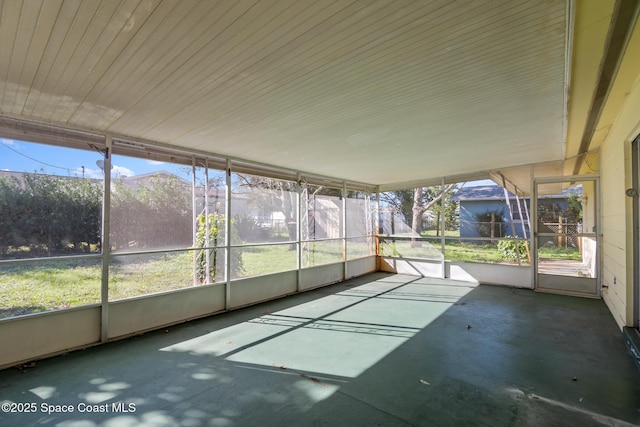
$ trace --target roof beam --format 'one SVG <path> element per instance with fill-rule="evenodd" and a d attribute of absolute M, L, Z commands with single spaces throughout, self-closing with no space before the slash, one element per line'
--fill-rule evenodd
<path fill-rule="evenodd" d="M 578 151 L 574 167 L 573 174 L 578 175 L 585 156 L 588 151 L 601 115 L 605 105 L 627 45 L 628 40 L 636 21 L 640 2 L 636 0 L 617 0 L 615 4 L 611 23 L 608 34 L 604 52 L 600 66 L 599 74 L 588 115 L 587 120 Z"/>

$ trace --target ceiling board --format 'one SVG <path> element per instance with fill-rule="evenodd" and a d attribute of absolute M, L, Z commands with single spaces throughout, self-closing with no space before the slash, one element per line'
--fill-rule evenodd
<path fill-rule="evenodd" d="M 2 1 L 0 14 L 0 115 L 138 138 L 353 181 L 387 185 L 562 159 L 565 142 L 567 1 L 491 0 L 470 2 L 391 0 L 341 0 L 330 2 L 287 0 L 195 0 L 49 1 Z"/>

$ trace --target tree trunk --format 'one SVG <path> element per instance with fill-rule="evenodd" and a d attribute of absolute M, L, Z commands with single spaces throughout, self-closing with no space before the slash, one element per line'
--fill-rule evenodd
<path fill-rule="evenodd" d="M 281 184 L 277 195 L 282 207 L 282 211 L 285 217 L 285 224 L 288 232 L 289 240 L 293 242 L 297 240 L 297 227 L 295 207 L 296 205 L 295 200 L 291 200 L 295 197 L 290 188 L 283 188 Z M 296 248 L 296 244 L 291 242 L 289 249 L 294 251 Z"/>
<path fill-rule="evenodd" d="M 418 239 L 421 237 L 422 225 L 422 215 L 424 211 L 422 204 L 423 187 L 417 187 L 414 191 L 414 198 L 412 212 L 412 242 L 411 247 L 421 247 L 422 242 Z"/>

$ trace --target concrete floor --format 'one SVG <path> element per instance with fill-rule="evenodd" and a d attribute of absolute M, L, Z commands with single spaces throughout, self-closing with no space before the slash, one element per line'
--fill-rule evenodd
<path fill-rule="evenodd" d="M 0 401 L 24 413 L 0 412 L 0 426 L 452 426 L 623 426 L 640 424 L 640 373 L 623 343 L 622 335 L 602 301 L 546 294 L 499 286 L 475 286 L 464 282 L 377 273 L 329 287 L 46 360 L 27 366 L 0 371 Z"/>

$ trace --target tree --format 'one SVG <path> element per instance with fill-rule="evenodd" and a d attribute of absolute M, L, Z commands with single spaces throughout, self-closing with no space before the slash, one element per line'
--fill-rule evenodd
<path fill-rule="evenodd" d="M 422 220 L 425 213 L 436 208 L 441 209 L 438 205 L 443 196 L 450 197 L 457 184 L 448 184 L 444 186 L 418 187 L 411 189 L 400 190 L 383 193 L 381 196 L 381 201 L 390 206 L 397 212 L 401 213 L 407 221 L 412 231 L 413 237 L 420 237 L 423 230 Z M 420 240 L 414 238 L 412 241 L 412 246 L 420 246 Z"/>
<path fill-rule="evenodd" d="M 568 206 L 564 213 L 570 223 L 578 223 L 582 221 L 583 214 L 583 210 L 582 197 L 579 195 L 573 194 L 568 197 Z"/>
<path fill-rule="evenodd" d="M 248 190 L 252 196 L 250 203 L 252 207 L 268 212 L 279 212 L 283 214 L 288 236 L 290 241 L 297 241 L 297 226 L 296 222 L 297 214 L 297 184 L 293 182 L 257 176 L 237 174 L 238 180 L 238 186 Z"/>
<path fill-rule="evenodd" d="M 111 244 L 117 248 L 126 247 L 151 248 L 174 247 L 178 246 L 185 247 L 191 245 L 193 238 L 192 194 L 190 185 L 175 176 L 158 174 L 152 177 L 146 182 L 133 184 L 130 180 L 116 180 L 113 185 L 111 211 Z"/>
<path fill-rule="evenodd" d="M 572 194 L 567 199 L 568 204 L 566 208 L 562 208 L 561 204 L 550 198 L 539 198 L 538 203 L 539 221 L 546 223 L 553 223 L 558 222 L 558 218 L 561 216 L 570 223 L 579 223 L 582 219 L 583 212 L 582 199 L 581 195 Z"/>
<path fill-rule="evenodd" d="M 399 190 L 386 192 L 380 194 L 380 202 L 390 208 L 394 214 L 399 214 L 403 216 L 408 226 L 411 227 L 413 218 L 412 210 L 414 202 L 414 191 L 410 189 L 403 190 Z"/>
<path fill-rule="evenodd" d="M 453 200 L 454 191 L 450 191 L 446 193 L 445 210 L 445 230 L 459 230 L 460 224 L 459 225 L 460 209 L 459 211 L 460 204 L 458 200 Z"/>
<path fill-rule="evenodd" d="M 443 187 L 439 186 L 425 188 L 421 187 L 414 189 L 414 200 L 412 210 L 413 217 L 412 222 L 412 231 L 415 236 L 421 236 L 422 230 L 422 218 L 425 212 L 434 207 L 437 203 L 441 201 L 443 197 L 455 188 L 455 184 L 448 184 Z M 412 239 L 412 246 L 420 246 L 421 242 L 416 239 Z"/>

